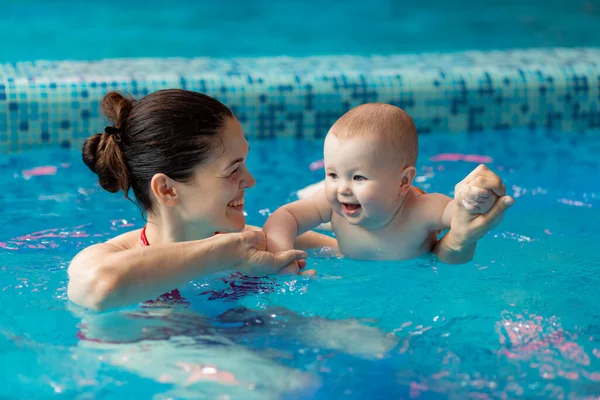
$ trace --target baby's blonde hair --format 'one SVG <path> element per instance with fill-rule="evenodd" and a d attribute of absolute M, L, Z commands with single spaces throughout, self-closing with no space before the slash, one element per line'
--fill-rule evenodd
<path fill-rule="evenodd" d="M 385 144 L 389 146 L 400 155 L 399 161 L 405 166 L 414 166 L 417 160 L 418 152 L 418 141 L 416 128 L 412 119 L 405 111 L 398 107 L 383 103 L 368 103 L 355 107 L 347 112 L 335 122 L 329 132 L 339 138 L 351 138 L 360 135 L 385 140 Z"/>

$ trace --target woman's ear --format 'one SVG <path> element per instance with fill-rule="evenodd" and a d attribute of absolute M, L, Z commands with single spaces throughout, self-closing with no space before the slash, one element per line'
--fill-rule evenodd
<path fill-rule="evenodd" d="M 408 193 L 412 185 L 413 179 L 414 179 L 416 175 L 416 171 L 415 167 L 411 166 L 410 167 L 406 167 L 401 173 L 401 179 L 400 192 L 403 196 L 404 195 Z"/>
<path fill-rule="evenodd" d="M 164 174 L 160 173 L 154 175 L 151 181 L 151 190 L 159 205 L 163 205 L 169 207 L 176 206 L 179 202 L 179 197 L 176 189 L 174 186 L 174 181 Z"/>

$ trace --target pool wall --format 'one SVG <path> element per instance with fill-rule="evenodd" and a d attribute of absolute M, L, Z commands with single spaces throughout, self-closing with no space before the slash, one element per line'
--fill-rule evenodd
<path fill-rule="evenodd" d="M 421 134 L 430 132 L 471 133 L 517 129 L 550 130 L 557 132 L 582 132 L 600 129 L 600 48 L 577 48 L 380 56 L 375 57 L 337 56 L 295 58 L 284 57 L 235 59 L 114 59 L 94 61 L 41 61 L 0 65 L 0 153 L 9 153 L 44 147 L 79 147 L 87 136 L 102 131 L 107 122 L 100 114 L 100 102 L 106 91 L 117 90 L 139 97 L 163 88 L 181 88 L 203 92 L 216 97 L 230 107 L 244 125 L 248 138 L 291 137 L 321 139 L 335 120 L 350 108 L 365 102 L 384 102 L 397 105 L 412 115 Z"/>

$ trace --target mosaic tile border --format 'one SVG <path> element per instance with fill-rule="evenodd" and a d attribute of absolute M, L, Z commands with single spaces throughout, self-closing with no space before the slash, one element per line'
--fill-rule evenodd
<path fill-rule="evenodd" d="M 248 136 L 254 138 L 289 137 L 322 138 L 332 123 L 348 109 L 364 102 L 380 101 L 400 106 L 413 116 L 421 134 L 436 131 L 455 133 L 524 128 L 534 130 L 545 129 L 562 132 L 580 132 L 600 129 L 600 48 L 547 49 L 441 54 L 399 55 L 374 57 L 338 56 L 296 58 L 282 57 L 225 60 L 201 58 L 187 59 L 119 59 L 92 61 L 41 61 L 0 65 L 0 153 L 7 153 L 48 146 L 78 147 L 86 137 L 101 130 L 106 123 L 98 111 L 102 95 L 111 90 L 120 90 L 139 97 L 156 90 L 176 87 L 203 92 L 214 96 L 232 108 L 244 126 Z"/>

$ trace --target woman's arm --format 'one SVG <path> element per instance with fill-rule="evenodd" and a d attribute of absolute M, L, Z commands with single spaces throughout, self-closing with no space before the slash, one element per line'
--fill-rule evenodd
<path fill-rule="evenodd" d="M 497 200 L 495 205 L 488 213 L 475 215 L 468 212 L 460 207 L 456 207 L 457 211 L 455 217 L 453 218 L 450 231 L 440 240 L 434 246 L 433 252 L 440 261 L 450 264 L 461 264 L 471 261 L 473 258 L 477 242 L 481 238 L 490 230 L 497 226 L 503 216 L 504 211 L 510 207 L 514 201 L 510 196 L 503 196 Z"/>
<path fill-rule="evenodd" d="M 469 242 L 462 240 L 464 239 L 454 237 L 452 231 L 448 231 L 436 244 L 431 252 L 442 262 L 448 264 L 462 264 L 471 261 L 473 258 L 476 246 L 476 242 Z"/>
<path fill-rule="evenodd" d="M 450 230 L 434 247 L 433 252 L 442 262 L 452 264 L 461 264 L 473 259 L 477 241 L 501 222 L 505 211 L 515 202 L 510 196 L 505 196 L 505 188 L 501 180 L 498 176 L 483 165 L 480 165 L 455 187 L 455 200 L 450 202 L 444 212 L 444 223 L 450 222 Z M 473 208 L 471 202 L 486 204 L 485 199 L 479 199 L 482 192 L 489 191 L 494 193 L 498 198 L 490 210 L 482 214 L 477 212 L 477 207 Z"/>
<path fill-rule="evenodd" d="M 296 250 L 292 250 L 275 255 L 266 251 L 266 240 L 262 231 L 249 231 L 241 233 L 223 234 L 205 240 L 193 241 L 124 249 L 115 241 L 94 245 L 84 250 L 73 259 L 68 269 L 69 277 L 68 294 L 73 303 L 96 310 L 101 310 L 123 306 L 154 298 L 200 276 L 207 275 L 215 272 L 236 269 L 246 273 L 260 275 L 272 273 L 295 261 L 306 258 L 306 253 Z"/>

